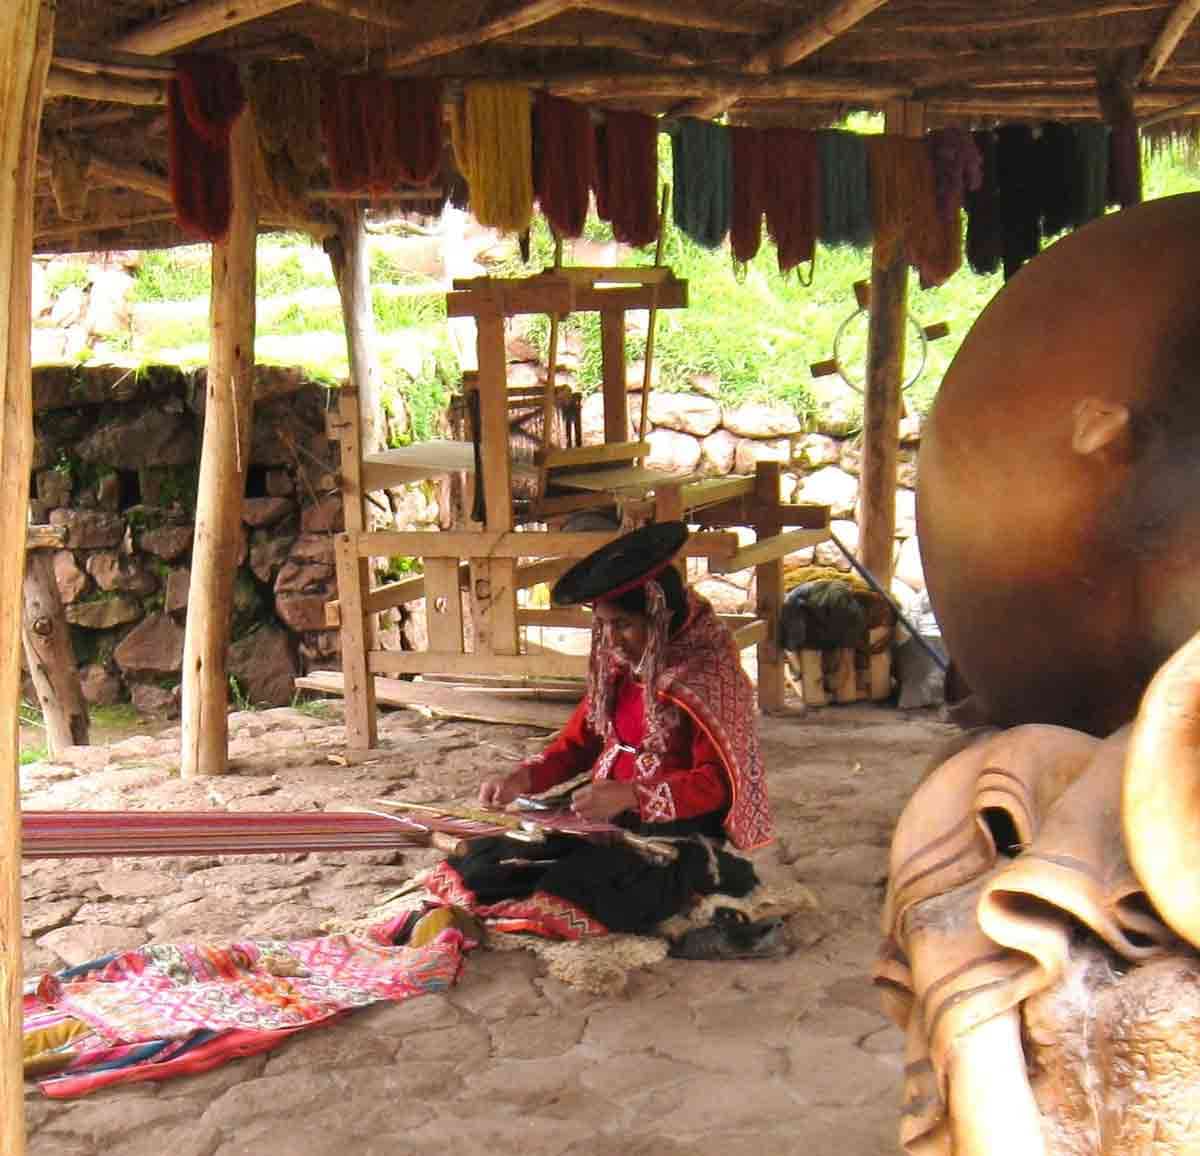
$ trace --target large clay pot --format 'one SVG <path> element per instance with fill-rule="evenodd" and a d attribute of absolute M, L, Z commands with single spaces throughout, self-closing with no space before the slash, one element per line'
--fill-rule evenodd
<path fill-rule="evenodd" d="M 1103 735 L 1132 718 L 1151 675 L 1200 625 L 1200 194 L 1156 200 L 1099 220 L 1056 243 L 1019 272 L 980 315 L 952 364 L 933 408 L 919 457 L 918 527 L 928 589 L 950 653 L 995 723 L 1055 723 Z"/>

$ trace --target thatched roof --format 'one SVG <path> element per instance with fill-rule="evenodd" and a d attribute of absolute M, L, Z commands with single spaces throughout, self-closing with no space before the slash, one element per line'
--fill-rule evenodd
<path fill-rule="evenodd" d="M 375 69 L 444 77 L 452 100 L 458 83 L 475 77 L 511 78 L 604 108 L 634 108 L 659 114 L 727 115 L 736 123 L 825 124 L 852 109 L 879 109 L 895 98 L 922 101 L 929 123 L 1098 118 L 1096 77 L 1101 70 L 1124 72 L 1134 84 L 1139 117 L 1160 117 L 1200 97 L 1200 0 L 517 0 L 98 0 L 59 0 L 55 57 L 49 84 L 42 142 L 57 140 L 89 165 L 90 205 L 84 226 L 61 220 L 47 184 L 40 190 L 36 246 L 39 250 L 168 244 L 180 242 L 166 198 L 166 135 L 162 101 L 173 52 L 198 47 L 248 61 L 256 58 L 299 59 L 341 70 Z M 318 190 L 310 223 L 317 226 L 327 214 Z"/>

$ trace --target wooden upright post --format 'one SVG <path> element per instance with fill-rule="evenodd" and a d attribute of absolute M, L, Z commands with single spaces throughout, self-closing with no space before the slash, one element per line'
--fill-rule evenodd
<path fill-rule="evenodd" d="M 182 693 L 181 773 L 184 777 L 225 773 L 228 768 L 228 743 L 226 654 L 229 643 L 233 587 L 253 414 L 257 210 L 254 182 L 254 127 L 245 113 L 233 125 L 230 142 L 233 206 L 228 234 L 212 248 L 211 337 L 193 555 L 185 636 Z"/>
<path fill-rule="evenodd" d="M 47 550 L 30 550 L 27 542 L 26 572 L 23 590 L 22 639 L 27 663 L 41 709 L 48 750 L 51 755 L 58 755 L 67 747 L 88 744 L 89 716 L 82 692 L 77 664 L 59 591 L 54 576 L 52 560 Z"/>
<path fill-rule="evenodd" d="M 893 573 L 896 483 L 905 349 L 908 270 L 906 246 L 903 242 L 885 258 L 873 252 L 872 266 L 861 475 L 860 552 L 864 566 L 887 588 Z M 887 107 L 885 132 L 912 136 L 923 134 L 922 107 L 911 103 L 897 101 Z"/>
<path fill-rule="evenodd" d="M 625 316 L 622 310 L 605 309 L 600 314 L 601 332 L 602 388 L 604 407 L 604 435 L 606 444 L 627 442 L 630 438 L 625 351 Z"/>
<path fill-rule="evenodd" d="M 375 327 L 369 265 L 369 252 L 361 205 L 356 202 L 335 203 L 337 230 L 326 246 L 339 292 L 347 341 L 350 384 L 358 391 L 361 428 L 360 443 L 363 454 L 375 453 L 387 447 L 381 394 L 382 376 L 375 352 Z"/>
<path fill-rule="evenodd" d="M 784 565 L 782 556 L 759 564 L 755 567 L 756 587 L 756 615 L 767 622 L 767 635 L 756 647 L 759 709 L 766 714 L 781 712 L 784 705 L 786 679 L 786 664 L 778 642 L 778 622 L 784 599 Z M 778 462 L 759 461 L 756 466 L 755 483 L 755 516 L 754 527 L 757 541 L 779 535 L 781 527 L 777 511 L 780 503 L 782 465 Z"/>
<path fill-rule="evenodd" d="M 22 592 L 29 481 L 33 446 L 31 368 L 31 278 L 34 192 L 39 124 L 53 35 L 53 4 L 48 0 L 10 0 L 0 8 L 0 372 L 0 467 L 6 484 L 0 488 L 0 537 L 8 544 L 0 554 L 0 1151 L 6 1156 L 22 1156 L 25 1149 L 22 1025 L 21 892 L 20 884 L 21 830 L 17 769 Z"/>

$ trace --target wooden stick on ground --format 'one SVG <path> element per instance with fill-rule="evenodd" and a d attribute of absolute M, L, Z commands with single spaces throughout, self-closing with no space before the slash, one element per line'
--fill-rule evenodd
<path fill-rule="evenodd" d="M 646 434 L 651 386 L 657 312 L 657 286 L 652 286 L 652 302 L 649 313 L 644 366 L 638 441 L 644 441 Z M 654 266 L 658 267 L 662 265 L 663 251 L 669 195 L 669 186 L 664 186 L 661 196 Z"/>

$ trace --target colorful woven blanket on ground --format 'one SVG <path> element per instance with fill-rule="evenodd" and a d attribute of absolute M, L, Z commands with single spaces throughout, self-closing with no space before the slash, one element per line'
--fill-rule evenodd
<path fill-rule="evenodd" d="M 50 1075 L 40 1083 L 46 1095 L 61 1097 L 80 1095 L 111 1083 L 150 1079 L 205 1070 L 231 1058 L 270 1049 L 294 1032 L 382 1000 L 401 1000 L 448 989 L 459 976 L 467 943 L 460 932 L 451 928 L 423 947 L 391 946 L 382 927 L 359 937 L 341 934 L 295 941 L 249 940 L 222 948 L 203 944 L 153 945 L 107 957 L 43 979 L 25 994 L 24 1013 L 26 1075 Z"/>

